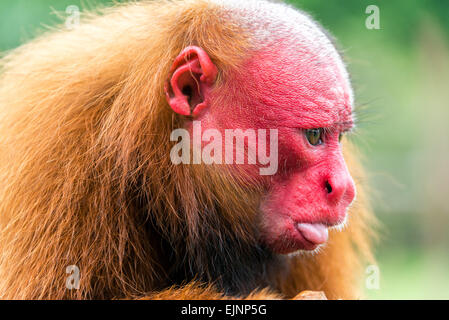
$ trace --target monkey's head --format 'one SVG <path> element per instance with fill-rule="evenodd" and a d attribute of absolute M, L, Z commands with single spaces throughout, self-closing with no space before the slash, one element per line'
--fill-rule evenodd
<path fill-rule="evenodd" d="M 245 145 L 241 148 L 233 147 L 233 152 L 245 154 L 248 163 L 227 163 L 235 174 L 250 185 L 256 183 L 262 185 L 264 190 L 258 205 L 258 221 L 261 241 L 276 253 L 289 253 L 299 250 L 313 250 L 328 240 L 328 229 L 344 225 L 347 210 L 355 197 L 355 185 L 349 173 L 342 154 L 341 141 L 342 135 L 353 128 L 353 95 L 349 79 L 341 58 L 332 43 L 322 29 L 307 16 L 287 6 L 265 2 L 254 2 L 234 7 L 227 2 L 227 7 L 234 17 L 240 16 L 247 24 L 240 27 L 249 35 L 251 45 L 239 66 L 225 73 L 217 67 L 209 53 L 199 46 L 189 46 L 182 51 L 173 63 L 169 80 L 165 87 L 168 103 L 175 112 L 186 116 L 185 127 L 194 135 L 193 121 L 201 122 L 202 147 L 211 142 L 211 135 L 203 136 L 210 129 L 220 133 L 222 141 L 222 163 L 225 163 L 227 129 L 242 129 L 234 132 L 235 136 L 244 139 Z M 260 155 L 276 154 L 274 169 L 268 174 L 262 174 L 260 169 L 267 166 Z M 252 129 L 258 140 L 251 164 L 250 133 Z M 222 83 L 217 87 L 216 83 L 218 73 L 223 75 Z M 268 129 L 274 130 L 270 137 L 276 139 L 277 147 L 270 139 Z M 267 129 L 266 136 L 259 136 L 260 129 Z"/>

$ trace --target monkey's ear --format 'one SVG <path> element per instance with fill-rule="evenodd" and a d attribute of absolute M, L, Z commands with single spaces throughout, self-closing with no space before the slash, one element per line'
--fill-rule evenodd
<path fill-rule="evenodd" d="M 215 82 L 217 74 L 217 68 L 212 62 L 207 53 L 201 48 L 194 46 L 189 46 L 182 51 L 175 60 L 170 71 L 171 79 L 165 82 L 165 92 L 168 103 L 175 112 L 184 115 L 197 115 L 200 111 L 206 107 L 205 98 L 205 93 Z"/>

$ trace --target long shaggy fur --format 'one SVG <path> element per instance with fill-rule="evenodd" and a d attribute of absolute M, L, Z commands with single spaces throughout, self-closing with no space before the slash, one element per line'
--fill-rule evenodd
<path fill-rule="evenodd" d="M 219 89 L 228 72 L 235 70 L 248 52 L 251 35 L 221 17 L 219 7 L 202 0 L 190 1 L 155 1 L 129 4 L 91 14 L 76 29 L 51 32 L 13 51 L 1 60 L 0 91 L 0 298 L 26 299 L 95 298 L 128 298 L 148 295 L 155 298 L 219 298 L 239 292 L 253 292 L 252 298 L 294 297 L 301 290 L 324 290 L 329 298 L 351 298 L 359 296 L 356 275 L 360 273 L 361 254 L 369 257 L 369 212 L 362 184 L 358 183 L 358 198 L 351 211 L 347 228 L 342 232 L 331 232 L 329 244 L 316 254 L 277 259 L 256 245 L 254 222 L 259 191 L 257 186 L 251 190 L 225 173 L 210 166 L 173 166 L 170 161 L 170 131 L 182 126 L 182 120 L 171 111 L 163 97 L 163 84 L 169 74 L 170 65 L 181 49 L 189 45 L 198 45 L 207 52 L 220 71 L 217 85 Z M 81 272 L 80 290 L 66 289 L 66 268 L 76 264 Z M 347 158 L 356 181 L 363 182 L 362 172 L 354 161 Z M 275 293 L 255 290 L 269 286 Z M 232 283 L 242 283 L 249 277 L 246 285 L 232 287 Z M 269 283 L 257 282 L 269 278 Z"/>

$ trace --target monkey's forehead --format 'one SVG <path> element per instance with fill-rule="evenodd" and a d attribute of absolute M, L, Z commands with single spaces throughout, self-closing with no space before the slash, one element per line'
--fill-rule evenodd
<path fill-rule="evenodd" d="M 334 61 L 317 62 L 313 56 L 299 57 L 291 53 L 291 48 L 281 43 L 276 46 L 263 49 L 256 52 L 242 64 L 242 70 L 231 75 L 226 84 L 230 88 L 229 92 L 242 97 L 240 101 L 247 101 L 245 105 L 252 105 L 247 109 L 257 114 L 265 127 L 271 127 L 282 122 L 282 126 L 289 127 L 311 128 L 324 127 L 340 127 L 340 130 L 350 130 L 354 124 L 351 92 L 349 84 L 338 69 Z"/>
<path fill-rule="evenodd" d="M 334 84 L 326 91 L 330 94 L 335 93 L 337 97 L 345 98 L 347 107 L 352 109 L 354 103 L 353 92 L 348 74 L 342 58 L 324 29 L 307 14 L 296 9 L 289 5 L 278 2 L 259 0 L 210 0 L 221 7 L 226 17 L 247 33 L 248 33 L 254 53 L 258 55 L 261 51 L 266 56 L 271 56 L 272 61 L 282 64 L 278 70 L 278 74 L 285 74 L 283 78 L 291 80 L 296 77 L 296 81 L 308 75 L 310 80 L 314 76 L 317 81 L 326 77 L 326 84 L 333 80 Z M 295 72 L 292 64 L 297 67 Z M 290 66 L 286 71 L 285 66 Z"/>

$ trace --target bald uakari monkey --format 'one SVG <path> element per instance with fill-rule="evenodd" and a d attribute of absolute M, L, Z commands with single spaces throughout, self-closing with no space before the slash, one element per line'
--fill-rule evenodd
<path fill-rule="evenodd" d="M 121 5 L 86 15 L 73 30 L 53 30 L 13 50 L 1 60 L 0 91 L 0 297 L 18 299 L 96 298 L 205 299 L 247 298 L 260 299 L 294 298 L 303 290 L 322 291 L 330 298 L 358 298 L 364 258 L 370 258 L 371 215 L 362 183 L 364 176 L 353 149 L 342 136 L 354 127 L 354 101 L 352 87 L 343 61 L 327 33 L 306 14 L 288 5 L 266 1 L 194 0 L 190 1 L 145 1 Z M 172 151 L 180 140 L 172 141 L 172 133 L 179 128 L 193 136 L 198 129 L 202 138 L 187 149 L 193 153 L 230 129 L 245 145 L 231 150 L 250 156 L 248 132 L 257 132 L 256 147 L 276 156 L 275 171 L 262 173 L 267 164 L 260 155 L 246 162 L 174 163 Z M 76 288 L 66 285 L 75 276 L 67 270 L 78 270 Z"/>

